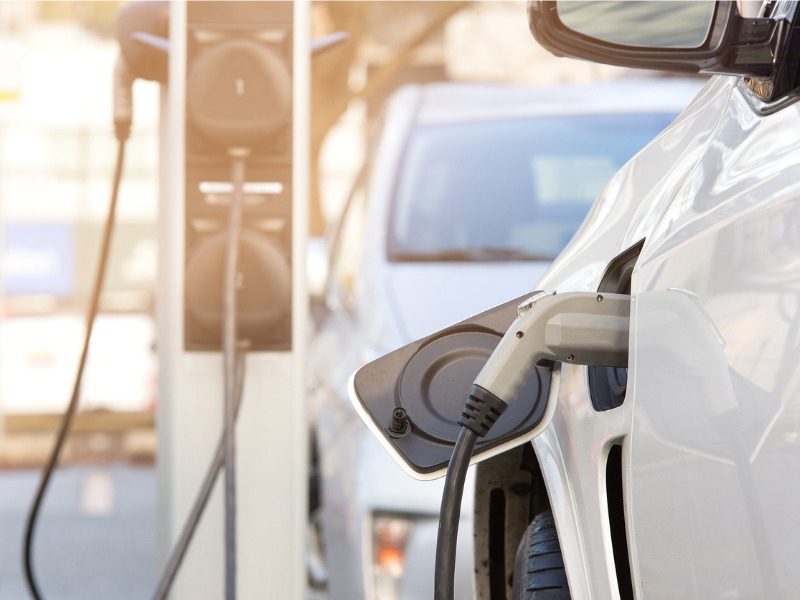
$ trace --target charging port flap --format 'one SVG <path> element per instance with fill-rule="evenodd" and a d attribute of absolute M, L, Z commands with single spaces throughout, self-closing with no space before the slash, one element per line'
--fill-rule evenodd
<path fill-rule="evenodd" d="M 350 383 L 350 398 L 359 415 L 392 455 L 411 476 L 420 479 L 432 479 L 444 475 L 461 426 L 458 422 L 474 380 L 509 327 L 518 315 L 518 306 L 531 295 L 526 294 L 398 349 L 360 368 L 352 377 Z M 540 367 L 534 369 L 527 378 L 517 398 L 500 417 L 488 435 L 478 441 L 473 457 L 473 463 L 488 458 L 526 441 L 543 418 L 550 389 L 551 367 Z"/>

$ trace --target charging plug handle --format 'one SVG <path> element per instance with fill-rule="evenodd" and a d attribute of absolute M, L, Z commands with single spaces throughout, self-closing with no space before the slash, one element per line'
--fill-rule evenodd
<path fill-rule="evenodd" d="M 113 120 L 116 137 L 118 141 L 123 142 L 128 139 L 131 131 L 133 107 L 133 85 L 135 77 L 125 58 L 121 54 L 115 63 L 113 81 Z"/>
<path fill-rule="evenodd" d="M 517 318 L 506 333 L 475 380 L 472 394 L 485 398 L 492 396 L 507 405 L 515 399 L 526 378 L 539 362 L 548 361 L 597 366 L 627 367 L 630 309 L 630 295 L 587 292 L 572 292 L 560 294 L 553 292 L 541 292 L 520 305 Z"/>

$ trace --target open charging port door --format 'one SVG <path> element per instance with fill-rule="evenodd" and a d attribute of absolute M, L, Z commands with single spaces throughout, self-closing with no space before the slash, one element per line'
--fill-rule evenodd
<path fill-rule="evenodd" d="M 527 294 L 467 319 L 400 348 L 365 365 L 354 374 L 350 383 L 350 397 L 357 411 L 390 453 L 411 476 L 420 479 L 433 479 L 444 475 L 460 428 L 459 419 L 474 380 L 518 314 L 518 306 L 531 295 Z M 543 418 L 551 385 L 551 366 L 539 366 L 532 371 L 523 385 L 516 401 L 511 403 L 488 434 L 477 442 L 473 458 L 475 462 L 494 456 L 529 439 Z"/>

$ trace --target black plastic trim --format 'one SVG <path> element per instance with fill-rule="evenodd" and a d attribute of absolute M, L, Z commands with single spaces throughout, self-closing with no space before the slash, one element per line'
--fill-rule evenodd
<path fill-rule="evenodd" d="M 627 368 L 613 367 L 588 367 L 588 381 L 591 403 L 595 410 L 600 411 L 610 410 L 621 406 L 624 402 L 627 385 Z M 646 240 L 642 239 L 615 257 L 609 263 L 598 287 L 598 291 L 610 293 L 630 294 L 631 278 L 633 270 Z"/>
<path fill-rule="evenodd" d="M 480 386 L 473 384 L 465 407 L 460 420 L 459 424 L 470 429 L 481 437 L 485 436 L 503 413 L 508 405 L 495 395 L 489 391 Z"/>
<path fill-rule="evenodd" d="M 622 600 L 634 600 L 634 596 L 632 580 L 625 518 L 622 464 L 622 444 L 614 444 L 609 451 L 606 467 L 606 487 L 609 523 L 616 575 L 620 598 Z"/>
<path fill-rule="evenodd" d="M 506 501 L 504 489 L 499 488 L 491 489 L 489 504 L 489 554 L 490 558 L 489 567 L 489 574 L 490 600 L 504 600 L 506 596 L 506 569 L 505 548 L 506 542 L 505 538 L 506 528 Z"/>

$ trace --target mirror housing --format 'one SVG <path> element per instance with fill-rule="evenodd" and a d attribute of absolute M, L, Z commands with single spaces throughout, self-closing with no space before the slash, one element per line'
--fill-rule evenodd
<path fill-rule="evenodd" d="M 558 17 L 558 3 L 554 0 L 528 0 L 529 27 L 536 40 L 552 54 L 625 67 L 695 73 L 739 75 L 747 77 L 751 88 L 762 100 L 769 101 L 798 87 L 797 69 L 788 69 L 782 63 L 787 62 L 783 57 L 790 54 L 800 43 L 800 38 L 794 26 L 797 2 L 774 3 L 775 9 L 782 12 L 767 17 L 745 18 L 740 15 L 736 2 L 729 0 L 717 1 L 705 43 L 695 48 L 645 47 L 617 44 L 579 33 L 565 26 Z"/>

